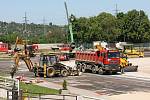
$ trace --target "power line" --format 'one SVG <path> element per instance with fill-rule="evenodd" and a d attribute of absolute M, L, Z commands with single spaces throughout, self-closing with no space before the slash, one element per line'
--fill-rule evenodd
<path fill-rule="evenodd" d="M 115 16 L 117 16 L 117 14 L 118 14 L 120 10 L 118 9 L 118 5 L 116 3 L 115 7 L 115 11 L 114 9 L 115 13 Z"/>
<path fill-rule="evenodd" d="M 46 22 L 45 17 L 43 17 L 43 31 L 45 36 L 46 32 L 46 24 L 45 26 Z"/>
<path fill-rule="evenodd" d="M 23 17 L 24 19 L 24 35 L 27 36 L 27 22 L 30 20 L 27 20 L 27 15 L 25 11 L 25 16 Z M 27 37 L 26 36 L 26 38 L 27 38 Z"/>

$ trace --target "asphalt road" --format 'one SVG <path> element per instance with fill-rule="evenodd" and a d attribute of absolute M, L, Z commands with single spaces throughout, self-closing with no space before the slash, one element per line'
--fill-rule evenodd
<path fill-rule="evenodd" d="M 62 84 L 62 83 L 64 79 L 68 81 L 69 86 L 75 87 L 88 90 L 95 92 L 99 94 L 104 94 L 111 95 L 118 94 L 122 94 L 135 91 L 142 91 L 150 92 L 150 80 L 145 80 L 133 78 L 123 77 L 120 76 L 122 75 L 101 75 L 89 73 L 85 73 L 81 76 L 77 76 L 61 77 L 50 78 L 46 78 L 47 81 L 53 82 L 58 84 Z M 28 71 L 27 68 L 24 63 L 21 63 L 20 66 L 19 70 L 16 75 L 25 75 L 23 76 L 33 78 L 34 76 L 34 74 L 33 73 Z M 13 63 L 14 62 L 6 61 L 0 61 L 0 73 L 8 73 L 10 71 L 10 67 Z M 42 77 L 41 79 L 43 79 Z"/>
<path fill-rule="evenodd" d="M 6 74 L 7 76 L 10 72 L 10 69 L 13 64 L 13 62 L 11 61 L 0 61 L 0 75 Z"/>
<path fill-rule="evenodd" d="M 144 53 L 144 57 L 150 57 L 150 51 L 145 51 Z"/>
<path fill-rule="evenodd" d="M 70 87 L 71 86 L 79 88 L 93 91 L 99 94 L 106 94 L 108 95 L 121 94 L 136 91 L 150 91 L 150 81 L 146 80 L 137 79 L 121 77 L 117 75 L 100 75 L 88 73 L 85 73 L 81 76 L 72 76 L 64 78 L 47 78 L 47 81 L 53 82 L 58 84 L 62 84 L 63 80 L 67 80 L 67 81 Z"/>

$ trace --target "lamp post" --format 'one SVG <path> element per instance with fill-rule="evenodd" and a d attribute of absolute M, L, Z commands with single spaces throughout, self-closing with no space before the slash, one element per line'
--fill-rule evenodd
<path fill-rule="evenodd" d="M 15 65 L 13 65 L 13 67 L 10 73 L 11 75 L 11 77 L 13 81 L 12 94 L 12 100 L 18 100 L 18 89 L 17 89 L 15 80 L 13 80 L 14 74 L 16 73 L 16 69 L 17 70 Z"/>

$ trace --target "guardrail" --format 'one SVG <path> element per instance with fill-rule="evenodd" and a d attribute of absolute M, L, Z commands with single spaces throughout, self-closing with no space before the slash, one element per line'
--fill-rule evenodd
<path fill-rule="evenodd" d="M 84 96 L 70 95 L 72 94 L 68 95 L 70 94 L 66 95 L 57 94 L 59 95 L 53 94 L 49 94 L 35 93 L 27 92 L 19 91 L 19 92 L 19 96 L 17 97 L 16 96 L 15 94 L 15 98 L 17 98 L 17 99 L 18 100 L 103 100 L 105 99 L 90 97 Z M 9 90 L 8 92 L 7 90 L 7 100 L 11 100 L 12 98 L 12 94 L 13 92 Z M 17 91 L 13 91 L 17 93 L 16 94 L 18 93 Z"/>
<path fill-rule="evenodd" d="M 16 88 L 18 84 L 17 84 L 16 80 L 6 78 L 0 77 L 0 88 L 2 88 L 8 90 L 12 89 L 13 85 L 14 87 L 14 81 L 15 83 Z"/>

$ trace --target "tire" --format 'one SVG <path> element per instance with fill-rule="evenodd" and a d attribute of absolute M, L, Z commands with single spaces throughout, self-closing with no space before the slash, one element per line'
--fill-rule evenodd
<path fill-rule="evenodd" d="M 109 71 L 109 75 L 112 75 L 114 73 L 111 71 Z"/>
<path fill-rule="evenodd" d="M 62 69 L 61 71 L 61 75 L 64 77 L 67 77 L 68 75 L 68 71 L 66 69 Z"/>
<path fill-rule="evenodd" d="M 98 73 L 98 74 L 103 75 L 104 73 L 103 69 L 101 68 L 99 68 Z"/>
<path fill-rule="evenodd" d="M 47 67 L 47 77 L 51 77 L 54 76 L 55 72 L 55 69 L 53 67 L 49 67 L 48 69 Z"/>
<path fill-rule="evenodd" d="M 82 65 L 81 64 L 77 64 L 77 67 L 78 71 L 82 72 Z"/>
<path fill-rule="evenodd" d="M 97 72 L 95 67 L 92 67 L 92 73 L 94 74 L 98 73 Z"/>
<path fill-rule="evenodd" d="M 86 70 L 86 64 L 83 64 L 81 68 L 81 72 L 83 72 L 83 74 Z"/>

